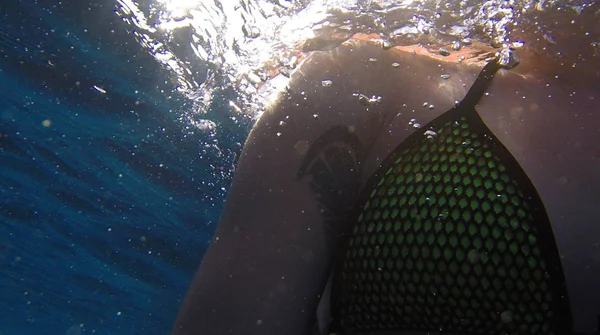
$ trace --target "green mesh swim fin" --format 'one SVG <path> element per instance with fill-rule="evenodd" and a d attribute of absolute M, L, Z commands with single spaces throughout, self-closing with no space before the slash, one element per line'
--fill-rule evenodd
<path fill-rule="evenodd" d="M 367 185 L 359 203 L 359 214 L 347 239 L 334 275 L 332 330 L 342 334 L 358 334 L 376 330 L 397 330 L 438 331 L 459 334 L 569 334 L 573 325 L 562 267 L 549 219 L 539 195 L 528 177 L 511 154 L 486 126 L 474 108 L 494 75 L 501 66 L 494 60 L 485 67 L 462 102 L 424 127 L 429 136 L 420 131 L 409 136 L 384 162 Z"/>

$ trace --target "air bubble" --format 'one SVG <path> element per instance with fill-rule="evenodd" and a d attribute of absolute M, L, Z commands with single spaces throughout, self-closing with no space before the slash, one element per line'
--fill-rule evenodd
<path fill-rule="evenodd" d="M 358 98 L 360 103 L 365 106 L 369 105 L 369 99 L 366 95 L 360 94 Z"/>
<path fill-rule="evenodd" d="M 389 50 L 392 46 L 391 42 L 388 40 L 383 40 L 381 45 L 382 45 L 383 50 Z"/>
<path fill-rule="evenodd" d="M 331 80 L 323 80 L 322 82 L 322 86 L 325 87 L 331 87 L 333 83 Z"/>
<path fill-rule="evenodd" d="M 450 77 L 450 75 L 448 74 L 442 74 L 440 77 L 444 80 L 448 80 Z"/>
<path fill-rule="evenodd" d="M 393 62 L 395 63 L 392 63 L 392 67 L 395 68 L 397 68 L 401 65 L 397 62 Z"/>
<path fill-rule="evenodd" d="M 260 30 L 258 27 L 249 25 L 244 25 L 242 28 L 242 30 L 245 36 L 252 39 L 256 38 L 260 36 Z"/>
<path fill-rule="evenodd" d="M 522 41 L 516 41 L 512 42 L 511 46 L 514 48 L 519 48 L 523 47 L 525 43 Z"/>
<path fill-rule="evenodd" d="M 296 56 L 292 56 L 284 65 L 290 69 L 295 69 L 298 64 L 298 58 Z"/>
<path fill-rule="evenodd" d="M 591 42 L 590 44 L 594 50 L 594 54 L 595 56 L 599 56 L 600 54 L 600 41 L 594 41 L 596 42 Z"/>
<path fill-rule="evenodd" d="M 256 85 L 257 84 L 263 81 L 260 76 L 253 72 L 249 72 L 247 76 L 248 80 L 252 83 Z"/>
<path fill-rule="evenodd" d="M 283 66 L 279 68 L 279 73 L 284 76 L 289 78 L 291 75 L 291 70 L 288 68 Z"/>
<path fill-rule="evenodd" d="M 439 54 L 443 56 L 448 56 L 450 55 L 450 51 L 447 48 L 443 47 L 439 49 Z"/>
<path fill-rule="evenodd" d="M 453 41 L 451 46 L 452 50 L 457 51 L 459 51 L 461 48 L 462 47 L 460 42 L 458 41 Z"/>
<path fill-rule="evenodd" d="M 415 35 L 419 33 L 419 29 L 417 27 L 413 26 L 403 26 L 405 27 L 398 28 L 393 31 L 393 35 L 396 36 Z"/>

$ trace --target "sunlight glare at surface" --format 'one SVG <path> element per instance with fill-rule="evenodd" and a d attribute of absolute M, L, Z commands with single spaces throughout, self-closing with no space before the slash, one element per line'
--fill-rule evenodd
<path fill-rule="evenodd" d="M 315 50 L 328 50 L 357 33 L 377 36 L 400 45 L 422 44 L 426 46 L 442 39 L 448 43 L 466 38 L 473 38 L 498 47 L 510 42 L 509 31 L 522 14 L 534 9 L 542 10 L 561 0 L 491 0 L 487 1 L 473 0 L 442 2 L 434 0 L 405 0 L 401 1 L 381 0 L 233 0 L 229 1 L 197 0 L 153 0 L 143 6 L 141 0 L 116 0 L 121 5 L 116 14 L 136 28 L 134 34 L 160 64 L 172 74 L 172 79 L 177 91 L 189 98 L 193 106 L 186 117 L 191 120 L 208 111 L 215 94 L 231 89 L 227 99 L 240 108 L 242 115 L 256 120 L 277 95 L 273 93 L 285 86 L 285 82 L 298 66 L 304 56 Z M 575 11 L 582 6 L 571 6 Z"/>
<path fill-rule="evenodd" d="M 158 2 L 162 4 L 169 13 L 174 17 L 184 17 L 187 11 L 196 7 L 203 1 L 201 0 L 158 0 Z"/>

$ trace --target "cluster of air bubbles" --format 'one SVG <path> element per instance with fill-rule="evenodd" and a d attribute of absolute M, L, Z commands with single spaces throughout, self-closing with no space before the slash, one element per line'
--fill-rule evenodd
<path fill-rule="evenodd" d="M 397 28 L 392 31 L 391 36 L 394 37 L 406 37 L 413 38 L 419 35 L 423 34 L 427 35 L 434 31 L 434 24 L 424 16 L 414 14 L 410 20 L 408 20 L 407 24 Z"/>
<path fill-rule="evenodd" d="M 424 131 L 424 137 L 425 135 L 428 139 L 432 140 L 438 137 L 438 133 L 431 129 Z"/>
<path fill-rule="evenodd" d="M 411 25 L 407 26 L 401 27 L 393 31 L 393 36 L 417 35 L 419 32 L 419 30 L 414 26 Z"/>
<path fill-rule="evenodd" d="M 430 109 L 434 109 L 435 107 L 435 105 L 433 104 L 428 103 L 430 102 L 424 102 L 422 106 L 427 108 Z"/>
<path fill-rule="evenodd" d="M 369 106 L 378 105 L 382 103 L 382 97 L 373 95 L 371 98 L 363 94 L 359 93 L 354 93 L 353 96 L 358 97 L 358 99 L 361 105 L 365 106 Z"/>
<path fill-rule="evenodd" d="M 519 58 L 517 54 L 514 49 L 510 48 L 505 48 L 500 51 L 499 51 L 497 55 L 499 63 L 503 68 L 510 69 L 516 67 L 519 63 Z"/>
<path fill-rule="evenodd" d="M 268 79 L 268 75 L 263 71 L 251 71 L 246 74 L 247 79 L 248 79 L 252 84 L 257 85 L 264 82 Z"/>
<path fill-rule="evenodd" d="M 490 37 L 490 42 L 493 47 L 501 47 L 507 39 L 508 33 L 508 24 L 514 20 L 515 11 L 511 0 L 499 3 L 492 1 L 488 1 L 481 6 L 473 19 L 480 24 L 485 34 Z"/>
<path fill-rule="evenodd" d="M 295 56 L 293 56 L 288 59 L 284 61 L 280 61 L 279 73 L 284 76 L 289 78 L 294 69 L 297 67 L 298 63 L 298 58 Z"/>
<path fill-rule="evenodd" d="M 420 128 L 421 126 L 421 124 L 417 122 L 417 120 L 413 118 L 413 119 L 410 120 L 408 124 L 414 128 Z"/>
<path fill-rule="evenodd" d="M 197 2 L 192 1 L 181 11 L 175 11 L 164 3 L 176 1 L 158 1 L 164 5 L 142 6 L 134 2 L 118 0 L 122 4 L 116 13 L 135 28 L 140 42 L 167 69 L 173 72 L 179 91 L 192 100 L 198 95 L 207 96 L 205 100 L 193 102 L 204 112 L 209 108 L 213 92 L 219 92 L 222 87 L 233 87 L 238 96 L 236 100 L 244 114 L 261 110 L 262 93 L 276 77 L 290 77 L 297 65 L 297 60 L 292 57 L 309 40 L 320 41 L 313 50 L 329 50 L 339 45 L 339 41 L 358 33 L 379 35 L 382 49 L 416 44 L 433 45 L 439 54 L 449 55 L 472 43 L 471 39 L 501 47 L 507 44 L 509 26 L 529 10 L 544 10 L 555 5 L 557 0 L 485 0 L 438 1 L 346 0 L 337 1 L 319 0 L 302 1 L 272 0 Z M 600 40 L 591 44 L 596 54 L 600 56 Z M 360 101 L 369 105 L 377 102 L 367 96 Z M 201 62 L 189 61 L 189 55 L 196 55 Z M 552 37 L 546 34 L 543 38 L 552 41 Z M 511 46 L 518 49 L 518 42 L 513 42 Z M 392 68 L 400 67 L 400 63 L 393 63 Z M 322 85 L 328 88 L 329 82 L 323 81 Z"/>

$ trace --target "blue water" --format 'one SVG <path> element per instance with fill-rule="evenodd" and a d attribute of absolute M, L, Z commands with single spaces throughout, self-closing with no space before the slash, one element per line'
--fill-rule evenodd
<path fill-rule="evenodd" d="M 191 130 L 181 116 L 193 103 L 177 94 L 169 73 L 135 41 L 130 27 L 114 13 L 116 3 L 112 1 L 58 1 L 11 0 L 0 3 L 0 334 L 168 334 L 186 290 L 219 218 L 235 161 L 250 127 L 250 123 L 234 124 L 224 103 L 231 93 L 226 90 L 218 93 L 209 113 L 201 117 L 218 123 L 216 131 Z M 200 71 L 207 65 L 196 62 L 191 65 Z M 93 86 L 101 87 L 107 93 L 102 93 Z"/>

